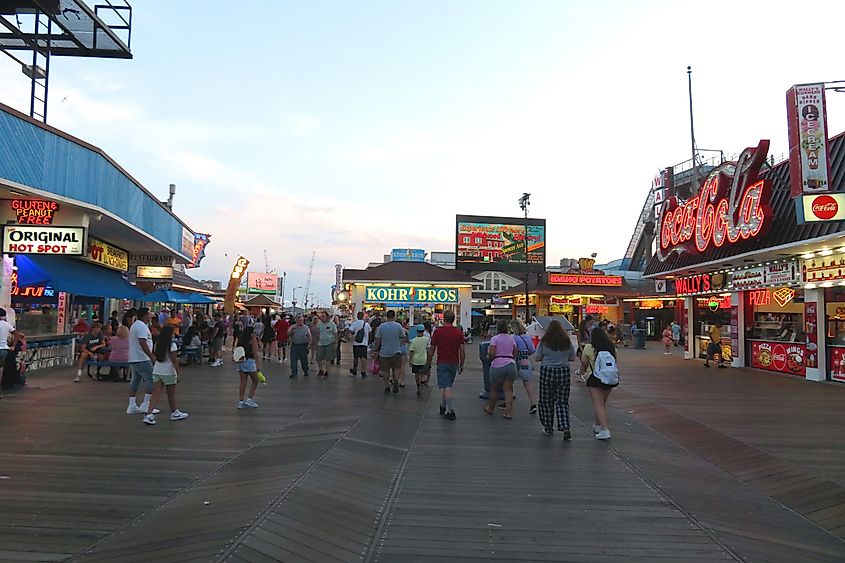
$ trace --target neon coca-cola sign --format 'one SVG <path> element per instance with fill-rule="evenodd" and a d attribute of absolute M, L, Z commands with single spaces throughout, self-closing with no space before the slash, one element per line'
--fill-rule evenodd
<path fill-rule="evenodd" d="M 669 197 L 660 208 L 659 224 L 659 241 L 657 252 L 658 260 L 665 261 L 674 253 L 703 253 L 712 246 L 717 248 L 761 235 L 770 225 L 772 212 L 769 203 L 771 190 L 770 181 L 758 178 L 760 167 L 765 161 L 769 146 L 769 140 L 761 140 L 756 148 L 749 147 L 742 152 L 736 162 L 725 162 L 711 171 L 697 195 L 683 202 L 676 197 Z"/>

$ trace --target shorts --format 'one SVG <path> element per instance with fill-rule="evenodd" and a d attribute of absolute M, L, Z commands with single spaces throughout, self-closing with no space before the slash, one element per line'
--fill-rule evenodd
<path fill-rule="evenodd" d="M 452 364 L 437 364 L 437 385 L 439 389 L 446 389 L 452 387 L 456 378 L 458 370 L 458 365 Z"/>
<path fill-rule="evenodd" d="M 522 381 L 531 381 L 533 377 L 533 369 L 530 365 L 527 367 L 517 367 L 516 377 Z"/>
<path fill-rule="evenodd" d="M 514 381 L 516 378 L 517 372 L 515 363 L 511 363 L 500 367 L 490 367 L 490 382 L 493 387 L 507 381 Z"/>
<path fill-rule="evenodd" d="M 711 342 L 707 347 L 706 354 L 708 359 L 715 359 L 715 355 L 722 355 L 722 349 L 720 344 L 713 343 Z"/>
<path fill-rule="evenodd" d="M 248 373 L 253 373 L 257 372 L 257 366 L 254 358 L 249 358 L 237 363 L 237 368 L 239 372 Z"/>
<path fill-rule="evenodd" d="M 152 379 L 154 384 L 160 381 L 165 385 L 176 385 L 177 381 L 177 374 L 153 374 Z"/>
<path fill-rule="evenodd" d="M 615 388 L 618 384 L 613 385 L 609 385 L 604 383 L 595 376 L 596 375 L 591 374 L 588 378 L 586 382 L 586 387 L 598 388 L 608 390 Z"/>
<path fill-rule="evenodd" d="M 222 350 L 223 344 L 223 338 L 213 338 L 209 343 L 209 352 L 218 352 Z"/>
<path fill-rule="evenodd" d="M 262 335 L 261 342 L 267 344 L 272 342 L 276 340 L 276 336 L 274 332 L 270 331 L 269 331 L 262 333 Z"/>
<path fill-rule="evenodd" d="M 328 345 L 318 345 L 316 352 L 316 359 L 318 362 L 327 361 L 335 358 L 336 353 L 334 344 L 330 344 Z"/>
<path fill-rule="evenodd" d="M 388 374 L 391 370 L 395 371 L 399 371 L 401 369 L 402 361 L 402 356 L 399 354 L 393 356 L 387 357 L 379 357 L 380 369 L 381 374 Z"/>
<path fill-rule="evenodd" d="M 153 365 L 151 361 L 147 360 L 148 361 L 134 362 L 129 363 L 132 376 L 130 387 L 133 393 L 138 391 L 138 390 L 143 382 L 148 392 L 151 391 L 153 384 Z"/>
<path fill-rule="evenodd" d="M 368 347 L 365 345 L 353 345 L 353 358 L 364 359 L 368 358 Z"/>
<path fill-rule="evenodd" d="M 420 365 L 413 365 L 411 366 L 411 370 L 413 374 L 425 374 L 427 371 L 427 366 L 424 364 Z"/>
<path fill-rule="evenodd" d="M 288 341 L 286 340 L 277 340 L 277 344 L 279 349 L 286 348 L 288 343 Z"/>

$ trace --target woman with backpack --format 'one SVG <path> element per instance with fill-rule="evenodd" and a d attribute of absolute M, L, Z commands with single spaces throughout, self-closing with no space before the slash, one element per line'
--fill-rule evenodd
<path fill-rule="evenodd" d="M 600 327 L 596 326 L 590 333 L 590 343 L 585 346 L 582 355 L 581 373 L 587 376 L 586 385 L 590 393 L 595 415 L 594 431 L 596 439 L 603 440 L 608 440 L 611 436 L 608 426 L 607 409 L 606 405 L 611 391 L 618 385 L 618 370 L 616 364 L 616 349 L 605 331 Z"/>
<path fill-rule="evenodd" d="M 577 359 L 576 347 L 572 343 L 569 335 L 558 321 L 552 320 L 538 346 L 535 357 L 540 363 L 539 404 L 539 416 L 544 436 L 552 436 L 553 432 L 555 412 L 558 420 L 558 430 L 563 432 L 563 440 L 571 440 L 570 424 L 569 401 L 571 383 L 569 363 Z"/>

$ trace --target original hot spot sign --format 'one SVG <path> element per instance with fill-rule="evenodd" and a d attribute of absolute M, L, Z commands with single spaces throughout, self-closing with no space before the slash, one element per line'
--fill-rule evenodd
<path fill-rule="evenodd" d="M 10 202 L 11 207 L 15 213 L 17 223 L 22 224 L 45 225 L 49 225 L 53 223 L 56 213 L 59 209 L 59 204 L 53 201 L 37 200 L 29 200 L 15 199 Z"/>
<path fill-rule="evenodd" d="M 9 225 L 3 229 L 3 253 L 12 254 L 84 255 L 84 237 L 85 229 L 81 227 L 63 227 L 41 226 Z"/>
<path fill-rule="evenodd" d="M 365 291 L 365 302 L 372 303 L 457 303 L 459 298 L 459 292 L 457 288 L 429 287 L 405 287 L 383 286 L 366 286 Z"/>

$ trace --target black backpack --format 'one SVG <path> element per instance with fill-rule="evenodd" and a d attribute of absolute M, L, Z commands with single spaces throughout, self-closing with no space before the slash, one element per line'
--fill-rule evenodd
<path fill-rule="evenodd" d="M 365 324 L 362 324 L 362 326 L 356 333 L 354 341 L 355 344 L 362 344 L 364 343 L 365 333 Z"/>

